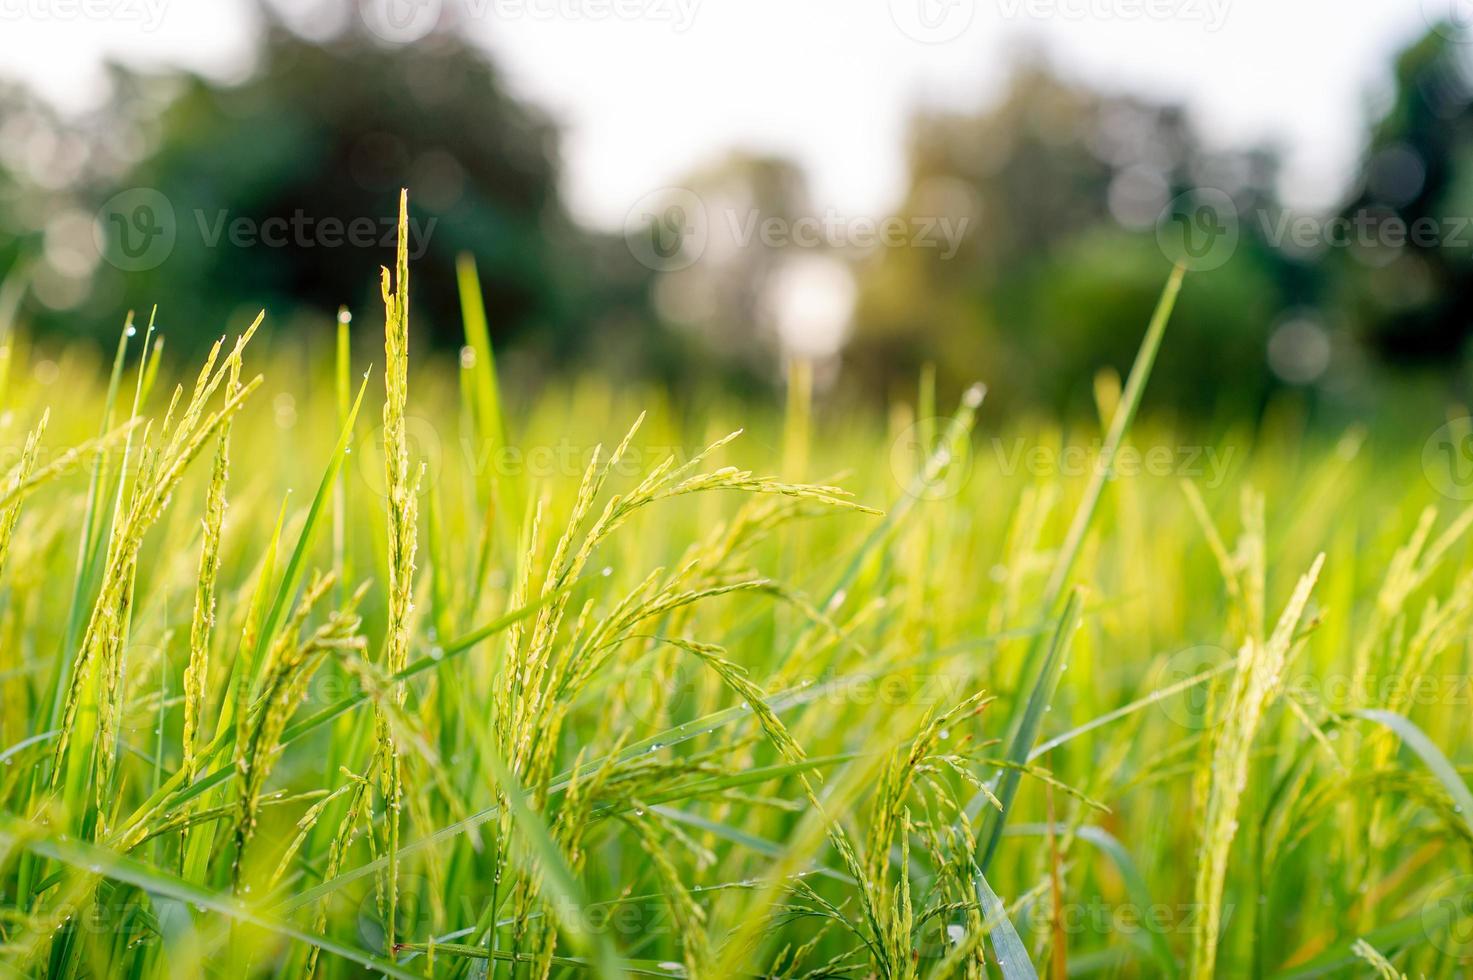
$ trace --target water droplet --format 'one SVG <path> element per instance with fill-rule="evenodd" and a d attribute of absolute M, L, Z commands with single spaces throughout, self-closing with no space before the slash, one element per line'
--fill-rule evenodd
<path fill-rule="evenodd" d="M 352 316 L 350 311 L 346 309 L 343 309 L 338 312 L 337 321 L 340 323 L 346 324 L 351 322 Z"/>
<path fill-rule="evenodd" d="M 125 331 L 126 336 L 131 337 L 136 336 L 137 330 L 133 325 L 128 325 Z"/>

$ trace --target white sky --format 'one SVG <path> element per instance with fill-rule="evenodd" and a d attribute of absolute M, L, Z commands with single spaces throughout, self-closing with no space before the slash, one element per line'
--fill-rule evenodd
<path fill-rule="evenodd" d="M 737 146 L 792 155 L 807 169 L 816 206 L 854 215 L 884 215 L 904 190 L 904 125 L 916 105 L 975 106 L 997 95 L 1012 50 L 1036 38 L 1064 70 L 1101 86 L 1186 101 L 1209 140 L 1226 145 L 1267 137 L 1289 151 L 1289 197 L 1308 206 L 1332 199 L 1352 168 L 1368 106 L 1386 90 L 1391 55 L 1425 31 L 1432 13 L 1447 10 L 1473 21 L 1473 0 L 369 0 L 369 5 L 442 5 L 460 16 L 494 53 L 517 93 L 540 105 L 563 125 L 566 193 L 578 218 L 616 229 L 635 200 Z M 0 74 L 19 76 L 65 107 L 82 108 L 99 100 L 106 57 L 146 66 L 174 63 L 227 76 L 245 71 L 256 18 L 243 0 L 0 0 Z M 279 0 L 300 9 L 312 0 Z"/>

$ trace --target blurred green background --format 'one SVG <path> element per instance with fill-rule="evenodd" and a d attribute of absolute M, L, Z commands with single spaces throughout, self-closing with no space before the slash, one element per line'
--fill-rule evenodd
<path fill-rule="evenodd" d="M 1277 197 L 1280 157 L 1273 146 L 1208 147 L 1183 106 L 1090 90 L 1033 49 L 1015 56 L 1004 96 L 974 113 L 917 108 L 908 133 L 909 187 L 898 213 L 873 217 L 906 239 L 894 247 L 867 247 L 854 221 L 804 242 L 800 219 L 815 212 L 795 161 L 739 149 L 684 178 L 668 201 L 656 195 L 622 235 L 580 227 L 560 196 L 560 132 L 549 113 L 514 96 L 489 55 L 449 26 L 412 45 L 386 45 L 353 19 L 332 37 L 301 37 L 263 5 L 259 55 L 248 78 L 227 81 L 114 67 L 108 104 L 80 116 L 61 114 L 15 81 L 1 86 L 0 317 L 45 342 L 87 338 L 110 347 L 126 311 L 158 308 L 169 356 L 184 356 L 265 308 L 273 334 L 323 343 L 340 303 L 377 329 L 377 267 L 389 259 L 388 235 L 400 185 L 412 194 L 415 342 L 453 355 L 462 342 L 455 258 L 475 258 L 499 357 L 513 387 L 584 370 L 666 385 L 679 397 L 718 389 L 762 397 L 781 384 L 787 358 L 814 358 L 820 383 L 876 405 L 913 387 L 922 364 L 936 363 L 943 394 L 984 378 L 1003 411 L 1091 412 L 1093 378 L 1101 367 L 1126 368 L 1174 256 L 1172 236 L 1203 237 L 1152 387 L 1152 404 L 1197 419 L 1255 419 L 1280 400 L 1325 423 L 1466 400 L 1473 307 L 1473 91 L 1466 48 L 1449 28 L 1433 29 L 1396 59 L 1393 94 L 1367 121 L 1357 180 L 1333 213 L 1294 215 Z"/>

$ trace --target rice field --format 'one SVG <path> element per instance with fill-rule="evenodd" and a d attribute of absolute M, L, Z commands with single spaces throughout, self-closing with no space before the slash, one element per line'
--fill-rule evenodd
<path fill-rule="evenodd" d="M 149 316 L 130 319 L 111 362 L 5 335 L 0 369 L 0 964 L 22 976 L 769 977 L 1463 977 L 1473 964 L 1472 482 L 1461 479 L 1462 409 L 1426 421 L 1425 432 L 1317 432 L 1281 419 L 1204 434 L 1150 399 L 1150 372 L 1186 275 L 1163 268 L 1163 295 L 1130 374 L 1096 378 L 1098 421 L 992 417 L 982 385 L 943 397 L 927 375 L 884 415 L 832 402 L 803 363 L 790 366 L 784 406 L 690 405 L 594 377 L 503 398 L 472 265 L 461 267 L 466 344 L 457 365 L 413 353 L 408 263 L 402 245 L 379 311 L 345 311 L 334 334 L 274 343 L 251 329 L 226 337 L 198 371 L 175 378 Z"/>

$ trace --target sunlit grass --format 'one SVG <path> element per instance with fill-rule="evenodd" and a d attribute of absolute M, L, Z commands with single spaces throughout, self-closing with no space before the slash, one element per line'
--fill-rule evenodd
<path fill-rule="evenodd" d="M 1421 438 L 1389 447 L 1359 432 L 1320 441 L 1274 424 L 1202 436 L 1150 413 L 1149 376 L 1182 278 L 1172 275 L 1129 377 L 1099 377 L 1100 426 L 989 418 L 981 386 L 939 411 L 931 380 L 882 418 L 830 403 L 796 364 L 783 410 L 714 404 L 697 411 L 593 378 L 502 401 L 472 266 L 460 269 L 468 344 L 458 367 L 416 359 L 403 251 L 384 281 L 384 320 L 366 311 L 309 345 L 330 353 L 303 376 L 299 350 L 254 360 L 251 331 L 225 340 L 183 388 L 170 386 L 147 329 L 127 332 L 109 374 L 79 351 L 49 352 L 6 339 L 0 522 L 0 933 L 7 968 L 47 976 L 253 974 L 786 976 L 1309 975 L 1459 976 L 1469 955 L 1473 803 L 1467 785 L 1472 510 L 1438 497 L 1422 473 Z"/>

